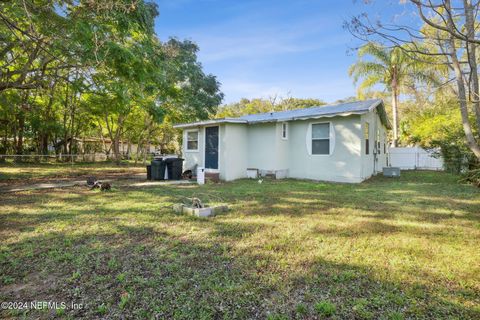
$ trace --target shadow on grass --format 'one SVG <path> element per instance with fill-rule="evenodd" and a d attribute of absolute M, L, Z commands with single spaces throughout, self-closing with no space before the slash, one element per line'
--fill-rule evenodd
<path fill-rule="evenodd" d="M 321 222 L 322 217 L 331 217 L 338 225 L 316 224 L 305 237 L 318 235 L 340 241 L 355 241 L 361 236 L 390 235 L 405 233 L 417 236 L 426 234 L 441 242 L 447 231 L 429 230 L 411 225 L 394 225 L 394 218 L 437 224 L 453 217 L 438 208 L 438 194 L 443 194 L 449 209 L 457 213 L 454 219 L 468 225 L 479 222 L 479 209 L 476 192 L 461 186 L 442 183 L 428 176 L 422 183 L 408 176 L 400 181 L 378 179 L 359 185 L 316 183 L 301 181 L 267 181 L 263 184 L 247 181 L 193 188 L 163 187 L 139 190 L 123 189 L 110 193 L 91 193 L 78 189 L 5 196 L 1 199 L 8 211 L 1 214 L 0 235 L 3 243 L 0 247 L 0 274 L 3 285 L 0 289 L 0 301 L 34 300 L 72 301 L 86 305 L 82 310 L 67 310 L 66 315 L 89 318 L 174 318 L 179 319 L 204 318 L 264 318 L 269 314 L 280 314 L 292 318 L 296 317 L 296 307 L 300 302 L 307 306 L 307 319 L 316 316 L 313 306 L 317 301 L 328 300 L 337 306 L 336 316 L 340 318 L 393 318 L 397 315 L 413 318 L 451 318 L 478 319 L 480 295 L 478 287 L 438 284 L 427 286 L 414 278 L 402 280 L 380 276 L 373 270 L 355 263 L 341 263 L 327 256 L 314 256 L 298 265 L 291 265 L 285 256 L 292 253 L 288 236 L 276 233 L 275 220 L 266 222 L 263 218 L 287 219 L 285 223 L 300 224 L 307 218 Z M 206 194 L 213 199 L 232 204 L 231 214 L 208 220 L 176 215 L 170 209 L 172 204 L 193 195 Z M 236 244 L 256 236 L 279 237 L 279 241 L 256 245 L 250 241 L 245 248 Z M 26 315 L 30 318 L 52 318 L 53 312 L 31 311 Z M 412 254 L 425 256 L 430 253 L 418 251 Z M 361 219 L 343 223 L 352 216 Z M 461 198 L 464 202 L 448 201 Z M 40 235 L 34 230 L 43 230 Z"/>
<path fill-rule="evenodd" d="M 14 278 L 13 283 L 0 288 L 0 297 L 5 301 L 23 301 L 44 300 L 73 302 L 83 304 L 84 308 L 80 310 L 67 310 L 66 314 L 74 317 L 141 318 L 169 318 L 188 319 L 201 317 L 206 318 L 256 318 L 263 319 L 269 314 L 281 314 L 292 318 L 296 316 L 296 306 L 301 303 L 307 306 L 309 318 L 316 314 L 312 306 L 318 301 L 327 300 L 337 305 L 336 314 L 341 318 L 379 318 L 402 314 L 406 317 L 421 318 L 453 318 L 474 319 L 480 317 L 480 313 L 473 303 L 479 299 L 479 292 L 474 290 L 452 293 L 457 299 L 466 303 L 462 304 L 449 301 L 445 298 L 445 292 L 416 283 L 398 282 L 377 278 L 373 271 L 353 264 L 339 263 L 320 258 L 310 262 L 300 270 L 293 269 L 285 273 L 273 256 L 244 251 L 240 254 L 229 244 L 220 242 L 218 237 L 235 228 L 227 223 L 218 223 L 203 242 L 197 242 L 167 230 L 159 231 L 149 227 L 137 227 L 117 225 L 115 233 L 71 235 L 64 233 L 51 233 L 31 238 L 3 249 L 0 262 L 2 274 Z M 54 316 L 54 311 L 29 311 L 27 317 L 48 319 Z M 30 248 L 35 243 L 33 252 L 29 253 L 25 248 Z M 248 224 L 244 228 L 257 228 Z"/>

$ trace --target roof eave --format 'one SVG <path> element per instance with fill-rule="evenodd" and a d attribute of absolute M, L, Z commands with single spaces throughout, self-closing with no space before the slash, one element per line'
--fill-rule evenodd
<path fill-rule="evenodd" d="M 318 119 L 321 118 L 330 118 L 338 116 L 342 116 L 343 117 L 353 115 L 361 115 L 366 113 L 369 111 L 355 111 L 355 112 L 333 113 L 329 114 L 317 115 L 312 115 L 300 117 L 294 117 L 282 119 L 273 119 L 254 121 L 250 121 L 247 123 L 252 124 L 260 123 L 277 122 L 282 122 L 300 120 Z"/>
<path fill-rule="evenodd" d="M 178 129 L 191 128 L 205 126 L 213 124 L 232 123 L 245 124 L 248 122 L 244 120 L 234 119 L 213 119 L 215 120 L 210 120 L 202 121 L 191 123 L 186 123 L 173 125 L 173 128 L 180 128 Z"/>
<path fill-rule="evenodd" d="M 373 110 L 379 106 L 382 106 L 382 111 L 381 111 L 383 116 L 380 117 L 382 121 L 383 121 L 386 128 L 390 130 L 393 128 L 391 124 L 387 114 L 385 108 L 383 101 L 384 100 L 379 99 L 377 103 L 372 104 L 372 105 L 369 110 Z"/>

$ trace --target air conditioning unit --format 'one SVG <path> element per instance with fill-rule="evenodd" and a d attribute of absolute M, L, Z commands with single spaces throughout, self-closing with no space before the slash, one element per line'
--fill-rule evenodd
<path fill-rule="evenodd" d="M 383 175 L 387 177 L 400 177 L 400 174 L 401 172 L 399 167 L 383 167 Z"/>
<path fill-rule="evenodd" d="M 247 178 L 253 179 L 257 179 L 259 175 L 258 169 L 254 168 L 247 168 Z"/>

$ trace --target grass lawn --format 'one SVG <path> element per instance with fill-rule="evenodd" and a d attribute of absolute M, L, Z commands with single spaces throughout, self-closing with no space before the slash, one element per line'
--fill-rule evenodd
<path fill-rule="evenodd" d="M 33 180 L 68 178 L 76 178 L 91 175 L 111 175 L 139 173 L 146 172 L 145 166 L 140 163 L 136 165 L 132 164 L 126 164 L 118 166 L 111 162 L 83 163 L 50 163 L 40 164 L 18 163 L 9 162 L 5 164 L 0 164 L 0 183 L 5 183 L 20 182 L 20 180 L 28 179 Z"/>
<path fill-rule="evenodd" d="M 268 319 L 313 319 L 317 318 L 352 319 L 480 319 L 480 191 L 472 186 L 457 184 L 458 177 L 438 172 L 405 172 L 400 179 L 376 178 L 358 185 L 321 183 L 293 180 L 256 182 L 247 180 L 201 186 L 192 185 L 155 187 L 142 189 L 124 187 L 105 193 L 85 190 L 81 187 L 0 195 L 0 301 L 52 301 L 83 304 L 83 309 L 18 311 L 8 310 L 0 311 L 0 317 L 53 318 L 83 318 Z M 208 219 L 173 214 L 171 205 L 193 195 L 212 202 L 227 202 L 233 209 L 227 214 Z"/>

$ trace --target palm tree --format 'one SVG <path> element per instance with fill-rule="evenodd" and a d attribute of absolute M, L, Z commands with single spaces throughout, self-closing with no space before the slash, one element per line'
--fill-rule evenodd
<path fill-rule="evenodd" d="M 350 67 L 349 71 L 349 75 L 353 77 L 355 84 L 362 77 L 362 81 L 358 89 L 359 96 L 363 95 L 364 91 L 377 85 L 382 85 L 391 93 L 391 97 L 393 117 L 393 146 L 397 146 L 398 140 L 398 109 L 399 97 L 403 90 L 410 86 L 417 81 L 426 82 L 434 82 L 432 75 L 424 72 L 426 69 L 421 67 L 420 63 L 406 55 L 401 47 L 386 48 L 376 43 L 370 42 L 358 50 L 359 61 Z M 364 60 L 365 55 L 372 58 L 369 60 Z"/>

